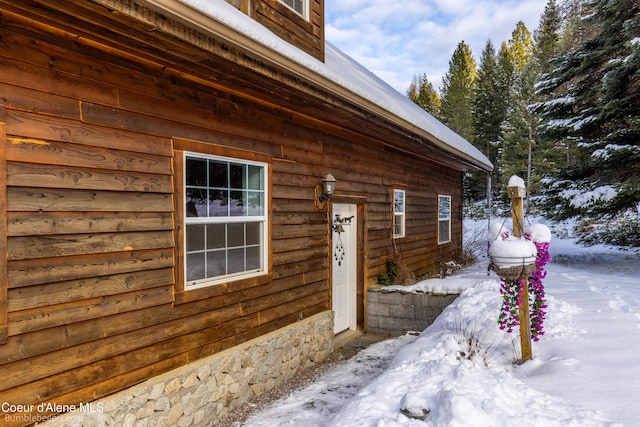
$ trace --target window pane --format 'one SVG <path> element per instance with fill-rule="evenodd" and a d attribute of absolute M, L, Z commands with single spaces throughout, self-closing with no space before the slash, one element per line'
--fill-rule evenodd
<path fill-rule="evenodd" d="M 397 190 L 395 191 L 394 192 L 394 212 L 403 212 L 405 211 L 404 200 L 404 191 Z"/>
<path fill-rule="evenodd" d="M 187 254 L 186 259 L 186 281 L 192 281 L 197 280 L 205 278 L 205 253 L 196 253 L 194 254 Z"/>
<path fill-rule="evenodd" d="M 403 216 L 399 215 L 395 215 L 394 218 L 394 235 L 397 236 L 403 235 Z"/>
<path fill-rule="evenodd" d="M 227 274 L 226 267 L 226 250 L 220 250 L 218 251 L 211 251 L 207 253 L 207 277 L 211 277 L 222 276 Z"/>
<path fill-rule="evenodd" d="M 246 245 L 257 245 L 261 243 L 261 223 L 246 223 Z"/>
<path fill-rule="evenodd" d="M 260 247 L 248 247 L 246 250 L 246 270 L 256 270 L 261 268 L 261 254 Z"/>
<path fill-rule="evenodd" d="M 449 229 L 449 225 L 450 221 L 439 221 L 439 239 L 438 237 L 439 242 L 446 242 L 450 241 Z"/>
<path fill-rule="evenodd" d="M 253 192 L 249 191 L 248 194 L 248 216 L 264 216 L 264 192 Z"/>
<path fill-rule="evenodd" d="M 230 195 L 231 201 L 230 199 L 229 214 L 231 216 L 242 216 L 246 215 L 247 210 L 246 209 L 246 200 L 247 194 L 243 191 L 230 191 Z"/>
<path fill-rule="evenodd" d="M 207 162 L 205 159 L 187 158 L 186 165 L 186 186 L 207 186 Z"/>
<path fill-rule="evenodd" d="M 228 163 L 209 160 L 209 187 L 228 188 Z"/>
<path fill-rule="evenodd" d="M 206 197 L 207 193 L 206 189 L 186 189 L 185 194 L 185 208 L 187 217 L 207 217 L 207 212 Z"/>
<path fill-rule="evenodd" d="M 245 242 L 244 233 L 244 224 L 243 223 L 239 224 L 227 224 L 227 247 L 233 247 L 244 246 Z"/>
<path fill-rule="evenodd" d="M 209 209 L 209 216 L 213 217 L 228 216 L 228 190 L 210 190 Z"/>
<path fill-rule="evenodd" d="M 450 197 L 446 196 L 440 196 L 439 199 L 439 219 L 449 219 L 450 217 L 450 205 L 451 201 Z"/>
<path fill-rule="evenodd" d="M 217 249 L 226 247 L 225 242 L 225 224 L 209 224 L 206 226 L 207 234 L 207 249 Z"/>
<path fill-rule="evenodd" d="M 245 174 L 246 166 L 239 164 L 230 164 L 230 188 L 238 189 L 242 189 L 246 188 L 244 184 L 245 184 Z"/>
<path fill-rule="evenodd" d="M 186 230 L 186 249 L 188 252 L 197 251 L 201 251 L 205 249 L 205 244 L 204 246 L 205 238 L 205 229 L 204 225 L 187 225 Z"/>
<path fill-rule="evenodd" d="M 227 274 L 237 273 L 245 270 L 244 248 L 240 248 L 236 249 L 232 249 L 228 250 L 228 269 Z"/>
<path fill-rule="evenodd" d="M 282 1 L 297 12 L 302 15 L 304 15 L 304 0 L 282 0 Z"/>
<path fill-rule="evenodd" d="M 264 168 L 260 166 L 250 165 L 248 167 L 248 184 L 247 188 L 251 190 L 264 190 L 263 185 L 264 181 L 263 176 L 263 172 Z"/>

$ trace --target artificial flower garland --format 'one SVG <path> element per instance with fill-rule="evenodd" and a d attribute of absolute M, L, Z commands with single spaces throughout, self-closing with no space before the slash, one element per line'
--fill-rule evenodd
<path fill-rule="evenodd" d="M 514 328 L 520 325 L 519 318 L 519 307 L 522 302 L 522 298 L 524 286 L 528 284 L 530 316 L 530 322 L 531 338 L 537 342 L 544 333 L 543 325 L 546 315 L 546 307 L 545 292 L 542 281 L 546 276 L 546 264 L 552 260 L 549 252 L 550 232 L 546 226 L 537 225 L 531 227 L 531 232 L 525 233 L 524 237 L 536 246 L 537 252 L 535 263 L 535 269 L 527 280 L 522 279 L 508 280 L 501 277 L 500 293 L 504 299 L 498 321 L 500 329 L 509 333 L 513 332 Z M 502 239 L 509 239 L 509 231 L 502 230 Z"/>

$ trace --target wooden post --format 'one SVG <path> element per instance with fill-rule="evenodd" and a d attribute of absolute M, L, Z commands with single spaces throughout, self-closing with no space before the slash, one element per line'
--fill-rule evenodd
<path fill-rule="evenodd" d="M 528 283 L 526 277 L 522 292 L 521 303 L 519 307 L 520 339 L 521 343 L 522 362 L 532 360 L 532 348 L 531 335 L 529 306 Z M 526 192 L 525 188 L 516 186 L 508 187 L 508 195 L 512 202 L 512 220 L 513 232 L 515 237 L 522 237 L 524 233 L 523 229 L 524 225 L 523 200 L 525 196 Z"/>

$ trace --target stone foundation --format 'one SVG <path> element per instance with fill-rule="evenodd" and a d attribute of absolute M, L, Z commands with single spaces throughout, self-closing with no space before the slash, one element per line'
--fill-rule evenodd
<path fill-rule="evenodd" d="M 91 402 L 91 411 L 68 413 L 52 419 L 42 425 L 49 427 L 73 426 L 92 427 L 109 426 L 130 427 L 148 427 L 169 426 L 173 427 L 210 426 L 234 409 L 250 401 L 255 397 L 282 384 L 303 370 L 325 359 L 333 350 L 333 311 L 326 311 L 245 343 L 148 380 L 140 384 L 108 397 Z"/>
<path fill-rule="evenodd" d="M 410 293 L 398 291 L 389 291 L 382 287 L 373 287 L 368 290 L 367 297 L 367 307 L 368 333 L 390 336 L 399 336 L 411 331 L 424 331 L 441 314 L 443 310 L 457 298 L 458 294 L 420 293 Z"/>

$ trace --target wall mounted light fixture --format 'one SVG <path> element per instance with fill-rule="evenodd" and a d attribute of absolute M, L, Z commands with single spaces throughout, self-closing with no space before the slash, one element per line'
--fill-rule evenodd
<path fill-rule="evenodd" d="M 319 201 L 322 202 L 325 200 L 331 200 L 333 195 L 336 183 L 336 179 L 329 173 L 324 177 L 322 181 L 324 189 L 324 192 L 319 194 Z"/>
<path fill-rule="evenodd" d="M 330 201 L 334 193 L 336 183 L 336 179 L 333 175 L 329 173 L 322 180 L 322 186 L 318 185 L 315 189 L 315 194 L 316 198 L 315 203 L 319 210 L 320 209 L 324 208 L 326 201 Z"/>

